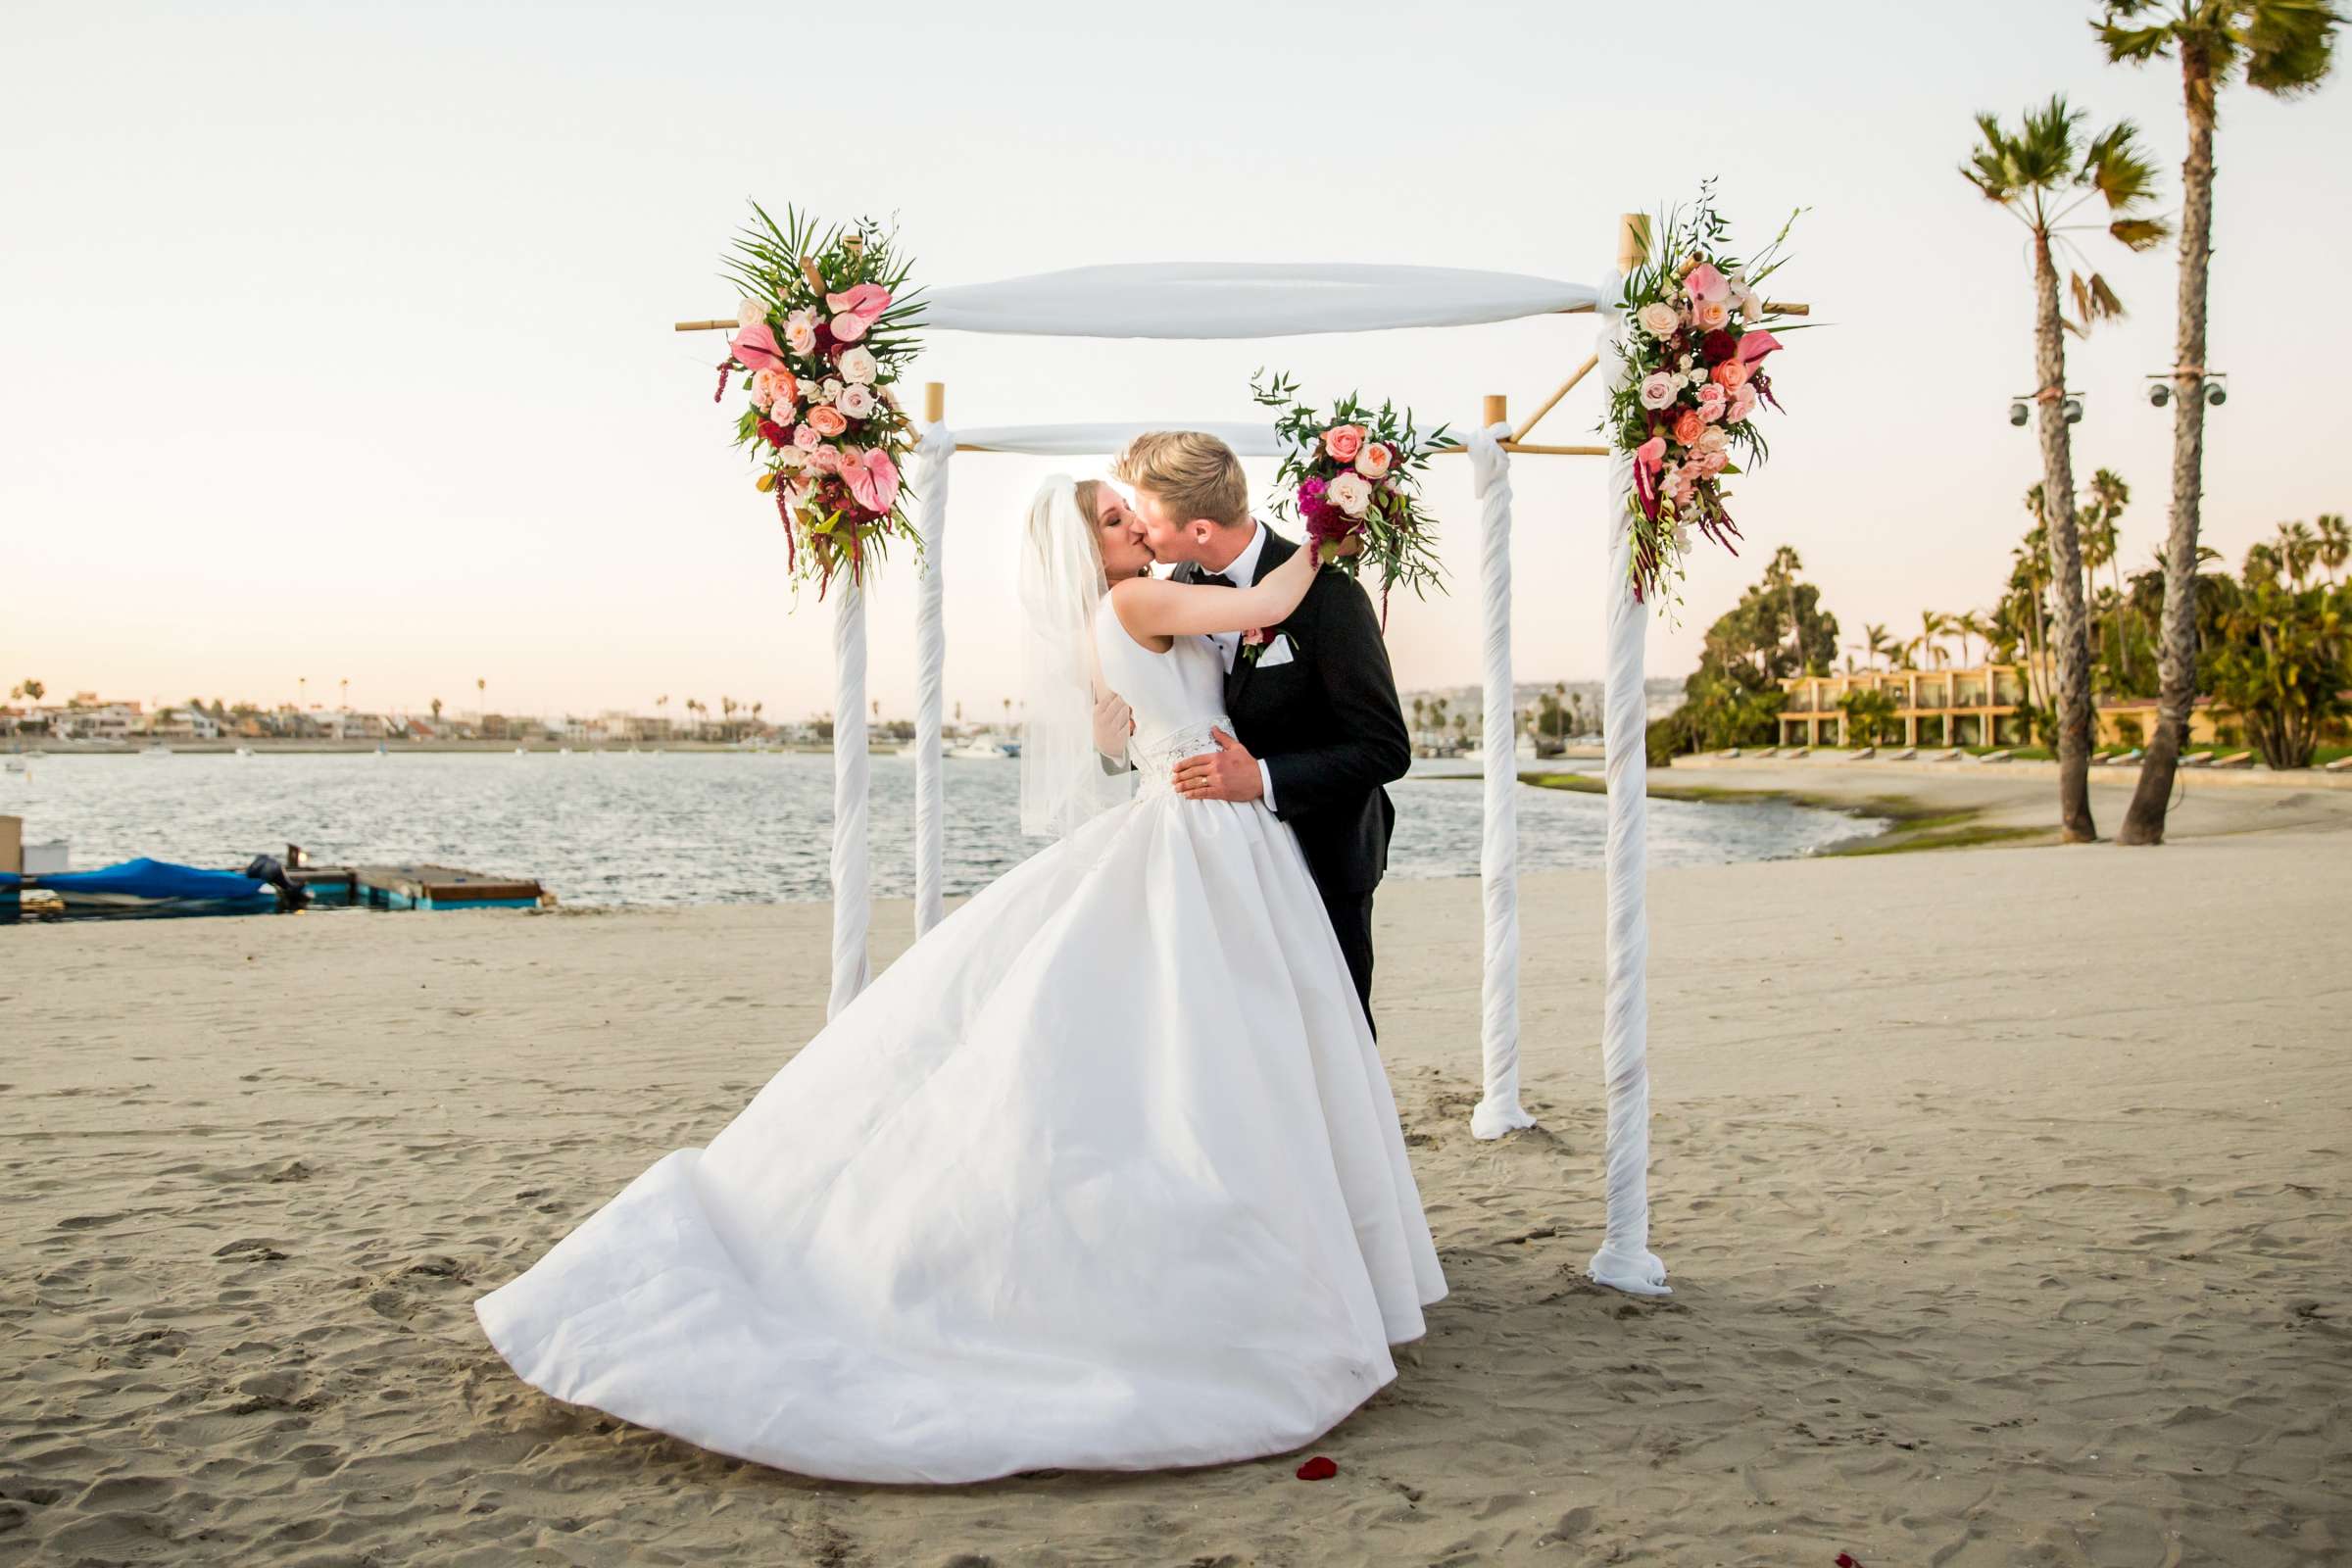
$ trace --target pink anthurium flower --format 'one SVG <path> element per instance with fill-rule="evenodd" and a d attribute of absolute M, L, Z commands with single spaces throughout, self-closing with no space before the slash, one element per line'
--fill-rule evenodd
<path fill-rule="evenodd" d="M 1784 346 L 1776 337 L 1768 331 L 1759 329 L 1746 332 L 1741 337 L 1740 343 L 1740 356 L 1742 362 L 1752 364 Z"/>
<path fill-rule="evenodd" d="M 900 489 L 899 475 L 888 453 L 880 449 L 864 450 L 851 448 L 843 451 L 841 457 L 841 476 L 861 508 L 876 514 L 888 513 L 894 505 Z"/>
<path fill-rule="evenodd" d="M 1637 494 L 1646 519 L 1654 521 L 1657 515 L 1660 493 L 1658 476 L 1664 465 L 1666 442 L 1664 436 L 1654 435 L 1634 451 L 1634 472 Z"/>
<path fill-rule="evenodd" d="M 1730 280 L 1713 265 L 1702 262 L 1690 272 L 1685 280 L 1686 289 L 1693 301 L 1726 302 L 1730 295 Z"/>
<path fill-rule="evenodd" d="M 831 327 L 835 337 L 841 342 L 855 342 L 862 338 L 869 327 L 889 306 L 892 300 L 890 292 L 880 284 L 859 283 L 845 292 L 827 294 L 825 303 L 832 314 Z"/>
<path fill-rule="evenodd" d="M 736 360 L 751 370 L 756 371 L 765 368 L 782 368 L 784 364 L 780 348 L 772 332 L 763 320 L 742 327 L 730 342 L 730 350 Z"/>

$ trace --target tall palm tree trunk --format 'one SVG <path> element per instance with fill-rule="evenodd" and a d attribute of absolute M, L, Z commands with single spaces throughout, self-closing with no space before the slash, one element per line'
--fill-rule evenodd
<path fill-rule="evenodd" d="M 2062 836 L 2065 842 L 2091 842 L 2097 837 L 2089 803 L 2087 768 L 2092 730 L 2088 639 L 2071 464 L 2071 439 L 2064 413 L 2064 360 L 2058 279 L 2045 230 L 2034 235 L 2038 433 L 2044 466 L 2045 502 L 2056 600 L 2058 749 Z"/>
<path fill-rule="evenodd" d="M 2200 50 L 2184 46 L 2180 52 L 2189 147 L 2183 169 L 2183 208 L 2180 226 L 2172 509 L 2165 566 L 2165 591 L 2160 637 L 2158 721 L 2118 842 L 2129 846 L 2161 844 L 2179 759 L 2186 740 L 2196 682 L 2195 610 L 2204 413 L 2202 378 L 2205 356 L 2214 167 L 2215 89 L 2208 60 Z"/>

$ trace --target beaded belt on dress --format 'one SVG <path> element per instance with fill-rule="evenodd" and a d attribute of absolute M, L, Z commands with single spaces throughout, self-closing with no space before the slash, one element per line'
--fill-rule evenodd
<path fill-rule="evenodd" d="M 1138 795 L 1172 794 L 1174 765 L 1185 759 L 1214 752 L 1220 749 L 1211 734 L 1212 728 L 1232 733 L 1230 720 L 1221 713 L 1208 720 L 1177 729 L 1134 749 L 1131 754 L 1140 775 Z"/>

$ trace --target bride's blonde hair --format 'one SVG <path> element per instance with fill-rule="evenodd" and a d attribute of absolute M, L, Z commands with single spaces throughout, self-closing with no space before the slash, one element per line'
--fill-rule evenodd
<path fill-rule="evenodd" d="M 1076 481 L 1074 488 L 1074 499 L 1087 526 L 1087 535 L 1099 565 L 1102 564 L 1099 505 L 1102 479 L 1087 478 Z"/>

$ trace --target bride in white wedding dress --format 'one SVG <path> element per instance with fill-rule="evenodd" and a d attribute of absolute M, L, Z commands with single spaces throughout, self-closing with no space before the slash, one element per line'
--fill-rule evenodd
<path fill-rule="evenodd" d="M 1385 1074 L 1342 954 L 1293 833 L 1260 804 L 1180 800 L 1168 783 L 1173 761 L 1213 749 L 1209 728 L 1223 725 L 1221 660 L 1200 634 L 1279 622 L 1312 580 L 1311 550 L 1248 588 L 1187 586 L 1142 577 L 1150 561 L 1106 485 L 1099 519 L 1064 478 L 1041 491 L 1024 544 L 1023 600 L 1046 658 L 1065 664 L 1053 713 L 1031 713 L 1037 739 L 1087 733 L 1089 646 L 1104 683 L 1133 706 L 1135 797 L 1096 811 L 1104 783 L 1088 748 L 1059 779 L 1034 778 L 1067 836 L 1007 873 L 936 927 L 808 1043 L 709 1146 L 664 1156 L 518 1278 L 475 1302 L 488 1339 L 539 1390 L 727 1454 L 820 1478 L 896 1483 L 965 1483 L 1042 1467 L 1130 1470 L 1233 1461 L 1292 1450 L 1323 1435 L 1396 1375 L 1389 1347 L 1424 1334 L 1423 1308 L 1446 1293 Z"/>

